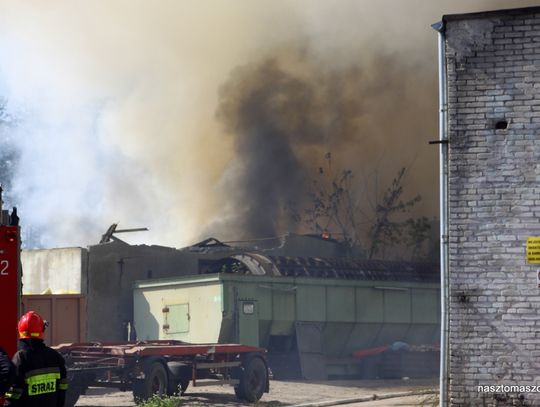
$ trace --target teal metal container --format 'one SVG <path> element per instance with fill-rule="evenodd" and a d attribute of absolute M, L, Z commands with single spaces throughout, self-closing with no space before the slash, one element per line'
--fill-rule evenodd
<path fill-rule="evenodd" d="M 297 347 L 300 352 L 319 354 L 325 361 L 326 375 L 344 374 L 343 359 L 350 358 L 353 351 L 387 345 L 400 341 L 413 345 L 435 344 L 439 339 L 440 319 L 439 288 L 438 284 L 386 281 L 342 280 L 344 279 L 276 277 L 222 273 L 136 282 L 134 290 L 134 319 L 139 339 L 176 339 L 191 342 L 232 342 L 264 347 L 272 351 L 288 352 Z"/>

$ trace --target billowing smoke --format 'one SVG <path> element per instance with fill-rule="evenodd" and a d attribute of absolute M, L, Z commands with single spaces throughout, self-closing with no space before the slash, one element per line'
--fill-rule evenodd
<path fill-rule="evenodd" d="M 242 233 L 246 237 L 260 237 L 275 236 L 279 229 L 278 221 L 284 218 L 282 211 L 288 201 L 297 201 L 304 196 L 307 179 L 305 168 L 297 151 L 302 145 L 319 144 L 324 141 L 323 125 L 315 120 L 317 111 L 321 112 L 316 97 L 317 88 L 308 81 L 285 72 L 274 59 L 257 66 L 243 68 L 236 71 L 221 92 L 222 101 L 217 115 L 224 121 L 228 131 L 235 137 L 234 146 L 236 154 L 236 159 L 228 170 L 229 179 L 225 182 L 225 186 L 236 209 L 231 224 L 226 229 L 233 229 L 235 234 Z"/>
<path fill-rule="evenodd" d="M 36 246 L 86 245 L 97 241 L 110 223 L 119 222 L 121 227 L 149 227 L 152 232 L 130 236 L 127 241 L 181 246 L 207 234 L 254 237 L 283 231 L 290 227 L 282 211 L 288 200 L 301 200 L 310 177 L 326 151 L 332 151 L 337 166 L 361 172 L 379 165 L 383 177 L 391 177 L 401 165 L 412 166 L 407 187 L 425 197 L 419 210 L 428 216 L 436 215 L 437 152 L 426 142 L 437 137 L 436 33 L 428 26 L 447 13 L 527 5 L 535 2 L 449 1 L 428 3 L 418 0 L 402 3 L 347 0 L 338 3 L 278 0 L 268 3 L 215 1 L 210 3 L 165 1 L 159 3 L 121 0 L 113 2 L 0 2 L 0 99 L 8 102 L 0 114 L 7 114 L 14 122 L 1 126 L 2 183 L 11 182 L 8 204 L 17 204 L 23 228 Z"/>
<path fill-rule="evenodd" d="M 227 170 L 223 188 L 236 210 L 219 232 L 243 238 L 274 236 L 285 230 L 293 230 L 301 225 L 289 223 L 284 209 L 293 202 L 303 208 L 311 181 L 314 177 L 326 151 L 335 151 L 341 169 L 352 168 L 359 174 L 377 165 L 372 154 L 385 149 L 384 143 L 391 143 L 395 136 L 413 138 L 415 129 L 408 127 L 407 115 L 412 115 L 417 107 L 413 100 L 406 100 L 415 93 L 407 93 L 407 84 L 401 79 L 412 75 L 397 58 L 389 56 L 372 61 L 381 68 L 368 75 L 369 68 L 356 65 L 342 67 L 323 66 L 304 51 L 281 55 L 280 59 L 269 59 L 237 69 L 222 88 L 218 116 L 223 122 L 229 134 L 234 138 L 235 158 Z M 379 168 L 381 175 L 386 176 L 397 169 L 396 163 L 385 162 L 386 168 Z M 404 127 L 395 134 L 390 133 L 393 122 Z M 344 151 L 354 145 L 354 158 L 348 157 Z M 401 163 L 415 155 L 414 150 L 409 150 Z M 374 121 L 382 124 L 380 130 L 369 125 Z M 396 95 L 402 95 L 396 103 Z M 391 92 L 384 91 L 387 85 Z"/>

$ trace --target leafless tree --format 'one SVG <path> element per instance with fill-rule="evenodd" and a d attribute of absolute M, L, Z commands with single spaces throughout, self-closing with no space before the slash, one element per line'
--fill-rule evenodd
<path fill-rule="evenodd" d="M 363 188 L 351 170 L 337 170 L 332 167 L 332 155 L 328 152 L 325 156 L 326 166 L 318 168 L 318 173 L 312 182 L 307 206 L 301 211 L 293 211 L 297 220 L 301 219 L 306 226 L 315 233 L 321 234 L 330 232 L 334 235 L 338 235 L 345 244 L 352 250 L 360 248 L 369 259 L 386 256 L 386 249 L 398 246 L 408 247 L 411 253 L 411 258 L 415 259 L 419 257 L 423 243 L 429 236 L 429 223 L 426 217 L 403 219 L 404 214 L 408 212 L 421 200 L 421 196 L 417 195 L 409 199 L 404 199 L 404 188 L 407 172 L 406 168 L 401 168 L 383 194 L 379 194 L 377 186 L 379 174 L 377 170 L 373 173 L 375 186 L 369 184 L 366 178 Z"/>
<path fill-rule="evenodd" d="M 406 172 L 406 168 L 401 168 L 392 182 L 383 195 L 381 200 L 376 203 L 369 233 L 369 247 L 368 258 L 372 258 L 382 252 L 384 255 L 384 248 L 388 246 L 393 246 L 399 243 L 402 237 L 404 227 L 407 223 L 399 222 L 394 219 L 394 215 L 408 212 L 417 203 L 421 200 L 421 196 L 417 195 L 411 199 L 404 201 L 402 200 L 404 179 Z"/>

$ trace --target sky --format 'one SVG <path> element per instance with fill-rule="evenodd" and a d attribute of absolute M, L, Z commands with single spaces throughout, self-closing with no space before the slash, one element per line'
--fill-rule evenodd
<path fill-rule="evenodd" d="M 148 227 L 150 231 L 120 236 L 129 242 L 181 247 L 210 236 L 226 239 L 265 237 L 293 228 L 284 219 L 283 207 L 291 198 L 301 205 L 311 177 L 325 163 L 324 154 L 331 151 L 334 169 L 353 169 L 359 190 L 375 195 L 403 165 L 408 168 L 406 190 L 410 195 L 421 194 L 423 199 L 416 208 L 417 213 L 434 219 L 438 212 L 438 153 L 427 141 L 438 138 L 437 33 L 429 26 L 441 19 L 442 15 L 534 5 L 535 1 L 382 1 L 342 0 L 313 2 L 306 0 L 243 1 L 84 1 L 17 2 L 0 0 L 0 94 L 12 123 L 1 130 L 2 143 L 17 150 L 17 161 L 9 174 L 13 189 L 7 192 L 6 205 L 18 207 L 24 236 L 40 247 L 84 246 L 97 243 L 110 224 L 119 222 L 119 228 Z M 378 179 L 375 187 L 366 180 Z"/>

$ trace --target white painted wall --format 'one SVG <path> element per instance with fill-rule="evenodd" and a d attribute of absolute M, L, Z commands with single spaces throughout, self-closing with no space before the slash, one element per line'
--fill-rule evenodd
<path fill-rule="evenodd" d="M 79 247 L 74 247 L 70 248 L 64 248 L 33 250 L 23 250 L 21 254 L 21 259 L 23 270 L 23 294 L 41 294 L 48 290 L 55 294 L 78 294 L 82 293 L 82 286 L 83 266 L 86 262 L 87 250 Z"/>

